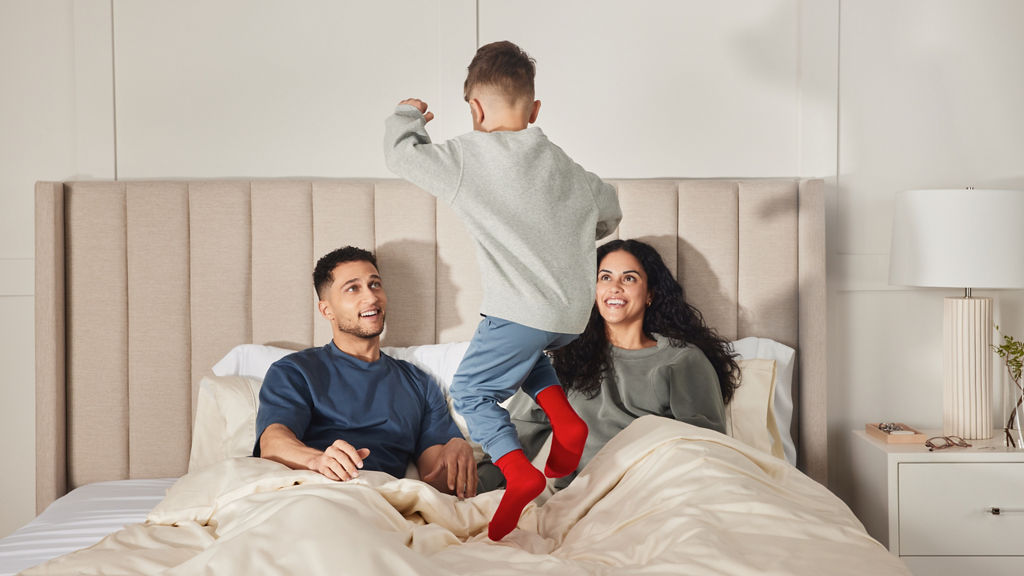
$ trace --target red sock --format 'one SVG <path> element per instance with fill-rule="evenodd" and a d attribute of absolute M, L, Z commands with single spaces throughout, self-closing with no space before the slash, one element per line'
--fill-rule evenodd
<path fill-rule="evenodd" d="M 494 515 L 489 525 L 488 534 L 490 539 L 496 541 L 500 540 L 517 526 L 521 514 L 526 505 L 543 492 L 546 484 L 543 476 L 527 459 L 522 449 L 518 449 L 501 456 L 495 463 L 501 470 L 506 480 L 506 490 Z"/>
<path fill-rule="evenodd" d="M 578 466 L 588 434 L 588 427 L 571 406 L 561 386 L 549 386 L 536 395 L 537 402 L 547 415 L 552 427 L 552 440 L 550 453 L 546 463 L 544 474 L 552 479 L 570 475 Z"/>

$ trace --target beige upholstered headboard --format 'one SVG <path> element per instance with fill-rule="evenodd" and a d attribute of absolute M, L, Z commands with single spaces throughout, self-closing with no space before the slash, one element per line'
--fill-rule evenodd
<path fill-rule="evenodd" d="M 253 342 L 309 346 L 329 341 L 330 329 L 317 315 L 310 275 L 316 258 L 347 243 L 374 250 L 387 283 L 389 306 L 385 345 L 399 346 L 470 339 L 477 322 L 481 291 L 471 239 L 449 209 L 424 192 L 400 180 L 189 181 L 39 182 L 36 188 L 36 287 L 37 505 L 39 509 L 72 488 L 95 481 L 181 475 L 186 471 L 197 386 L 200 376 L 235 345 Z M 655 245 L 683 282 L 689 299 L 724 337 L 767 336 L 798 349 L 796 434 L 800 467 L 822 483 L 826 476 L 826 341 L 824 198 L 821 180 L 615 180 L 624 214 L 617 236 L 644 239 Z"/>

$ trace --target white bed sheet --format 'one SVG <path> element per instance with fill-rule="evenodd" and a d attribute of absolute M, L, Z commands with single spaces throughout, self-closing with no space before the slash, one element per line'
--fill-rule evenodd
<path fill-rule="evenodd" d="M 32 521 L 0 541 L 0 576 L 11 576 L 25 569 L 66 553 L 93 545 L 107 535 L 117 531 L 128 525 L 145 521 L 146 515 L 163 499 L 176 478 L 161 479 L 125 480 L 94 483 L 77 488 L 54 502 Z"/>

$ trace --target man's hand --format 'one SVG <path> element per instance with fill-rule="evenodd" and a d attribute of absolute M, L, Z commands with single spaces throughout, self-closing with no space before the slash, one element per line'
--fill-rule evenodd
<path fill-rule="evenodd" d="M 308 469 L 319 473 L 330 479 L 338 481 L 346 481 L 358 476 L 358 470 L 363 467 L 363 460 L 369 456 L 370 449 L 357 449 L 343 440 L 337 440 L 323 452 L 302 443 L 290 429 L 279 423 L 273 423 L 265 429 L 260 439 L 261 457 L 284 464 L 290 468 L 298 470 Z"/>
<path fill-rule="evenodd" d="M 434 114 L 427 111 L 428 107 L 427 103 L 415 98 L 409 98 L 400 102 L 399 105 L 403 105 L 407 104 L 417 108 L 424 116 L 426 124 L 434 118 Z"/>
<path fill-rule="evenodd" d="M 462 438 L 454 438 L 443 445 L 435 445 L 424 450 L 417 463 L 422 480 L 432 485 L 440 491 L 457 495 L 460 499 L 476 496 L 478 479 L 476 464 L 471 446 Z"/>
<path fill-rule="evenodd" d="M 347 442 L 338 439 L 322 453 L 311 458 L 307 464 L 307 468 L 317 472 L 332 480 L 346 481 L 358 477 L 359 471 L 363 466 L 363 459 L 370 455 L 370 450 L 365 448 L 357 449 Z"/>

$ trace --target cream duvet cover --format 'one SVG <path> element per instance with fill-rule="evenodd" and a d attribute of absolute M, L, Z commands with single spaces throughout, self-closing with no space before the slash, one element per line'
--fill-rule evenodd
<path fill-rule="evenodd" d="M 94 546 L 48 562 L 24 574 L 304 574 L 510 574 L 603 574 L 776 575 L 909 574 L 900 561 L 867 535 L 858 520 L 839 499 L 783 461 L 720 434 L 667 419 L 645 415 L 608 443 L 568 488 L 552 496 L 543 506 L 528 505 L 516 529 L 500 543 L 486 538 L 487 523 L 502 496 L 500 490 L 461 501 L 415 480 L 397 480 L 383 473 L 365 472 L 356 480 L 339 484 L 312 472 L 294 471 L 267 460 L 240 458 L 226 460 L 181 478 L 144 522 L 112 534 Z"/>

